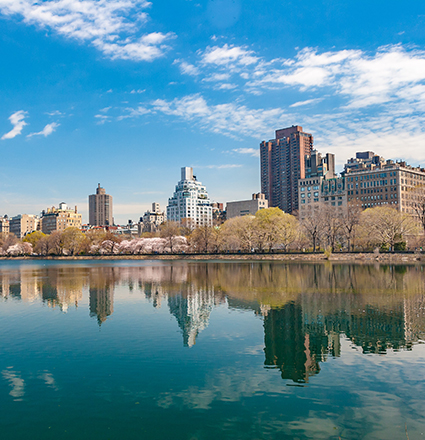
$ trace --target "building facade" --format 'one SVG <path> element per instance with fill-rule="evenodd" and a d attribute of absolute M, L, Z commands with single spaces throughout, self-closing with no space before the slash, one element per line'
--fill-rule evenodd
<path fill-rule="evenodd" d="M 55 231 L 62 231 L 69 227 L 75 227 L 81 230 L 82 224 L 82 215 L 78 213 L 76 205 L 74 209 L 69 208 L 64 202 L 60 203 L 58 208 L 52 207 L 42 212 L 41 223 L 41 231 L 46 234 L 50 234 Z"/>
<path fill-rule="evenodd" d="M 243 216 L 248 215 L 255 215 L 258 210 L 268 208 L 268 202 L 265 197 L 265 195 L 261 193 L 252 194 L 252 199 L 250 200 L 227 202 L 226 207 L 226 215 L 228 219 L 235 217 Z"/>
<path fill-rule="evenodd" d="M 97 187 L 96 194 L 89 195 L 89 224 L 92 226 L 111 226 L 114 224 L 113 215 L 113 200 L 112 196 L 107 194 L 104 188 L 100 187 L 100 182 Z"/>
<path fill-rule="evenodd" d="M 206 187 L 199 182 L 193 174 L 193 169 L 190 167 L 183 167 L 181 170 L 181 179 L 176 186 L 174 194 L 168 201 L 168 205 L 166 210 L 167 216 L 167 221 L 173 221 L 183 223 L 187 226 L 193 228 L 199 226 L 212 226 L 212 208 Z"/>
<path fill-rule="evenodd" d="M 391 206 L 402 212 L 415 215 L 415 203 L 425 195 L 425 169 L 420 167 L 413 167 L 407 164 L 403 161 L 395 162 L 392 160 L 385 160 L 372 152 L 361 152 L 356 154 L 356 157 L 347 161 L 344 171 L 348 194 L 348 202 L 355 202 L 364 209 L 379 206 Z"/>
<path fill-rule="evenodd" d="M 333 154 L 327 153 L 324 157 L 314 149 L 310 155 L 305 155 L 305 160 L 306 178 L 298 180 L 299 212 L 299 217 L 301 220 L 310 215 L 315 215 L 327 206 L 337 209 L 338 214 L 342 215 L 346 212 L 347 204 L 347 194 L 345 180 L 343 176 L 337 177 L 335 173 L 335 158 Z"/>
<path fill-rule="evenodd" d="M 159 203 L 154 202 L 152 205 L 152 210 L 148 210 L 140 219 L 139 226 L 139 236 L 143 232 L 156 232 L 161 224 L 165 221 L 165 215 L 164 211 L 161 211 Z"/>
<path fill-rule="evenodd" d="M 9 219 L 7 215 L 0 217 L 0 233 L 9 233 Z"/>
<path fill-rule="evenodd" d="M 40 221 L 38 216 L 34 215 L 22 214 L 24 215 L 18 215 L 10 219 L 9 224 L 10 233 L 13 233 L 17 238 L 21 239 L 26 235 L 39 229 L 39 225 Z"/>
<path fill-rule="evenodd" d="M 275 139 L 261 142 L 260 146 L 261 178 L 261 192 L 264 193 L 270 207 L 278 207 L 288 213 L 293 213 L 298 210 L 298 180 L 305 178 L 305 156 L 310 154 L 313 148 L 313 135 L 303 132 L 302 126 L 294 126 L 284 129 L 276 130 L 275 135 Z"/>

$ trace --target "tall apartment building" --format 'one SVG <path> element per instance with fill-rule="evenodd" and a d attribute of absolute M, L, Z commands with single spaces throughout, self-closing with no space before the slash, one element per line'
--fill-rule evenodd
<path fill-rule="evenodd" d="M 344 177 L 337 177 L 335 173 L 335 158 L 333 154 L 327 153 L 324 157 L 314 149 L 310 155 L 305 155 L 305 164 L 306 174 L 305 178 L 298 181 L 299 209 L 299 219 L 304 219 L 307 215 L 311 215 L 319 212 L 323 208 L 327 206 L 335 207 L 341 215 L 345 212 L 347 205 L 347 193 Z"/>
<path fill-rule="evenodd" d="M 226 207 L 226 215 L 227 219 L 235 217 L 243 216 L 248 215 L 255 215 L 257 211 L 268 208 L 268 202 L 265 198 L 265 194 L 259 193 L 257 194 L 253 194 L 251 200 L 237 201 L 231 202 L 227 202 Z"/>
<path fill-rule="evenodd" d="M 114 222 L 113 219 L 113 199 L 111 195 L 106 194 L 105 189 L 101 187 L 99 182 L 96 190 L 96 194 L 89 195 L 89 224 L 92 226 L 112 226 Z"/>
<path fill-rule="evenodd" d="M 0 217 L 0 233 L 9 233 L 9 219 L 7 215 Z"/>
<path fill-rule="evenodd" d="M 52 207 L 42 212 L 41 223 L 41 228 L 42 232 L 46 234 L 50 234 L 55 231 L 62 231 L 69 227 L 75 227 L 80 229 L 82 224 L 82 215 L 78 213 L 76 205 L 74 209 L 69 208 L 64 202 L 60 203 L 58 208 Z"/>
<path fill-rule="evenodd" d="M 173 196 L 169 199 L 167 209 L 167 221 L 185 222 L 189 227 L 204 226 L 212 226 L 212 206 L 205 186 L 202 185 L 193 174 L 193 169 L 190 167 L 183 167 L 181 170 L 181 179 L 176 186 Z"/>
<path fill-rule="evenodd" d="M 34 215 L 22 214 L 24 215 L 18 215 L 10 219 L 9 225 L 10 233 L 13 233 L 17 238 L 21 239 L 26 235 L 30 233 L 39 229 L 39 220 L 38 216 Z"/>
<path fill-rule="evenodd" d="M 159 203 L 154 202 L 152 205 L 152 210 L 146 211 L 144 215 L 140 218 L 139 227 L 139 236 L 143 232 L 153 232 L 157 231 L 159 227 L 165 220 L 165 215 L 164 211 L 161 211 Z"/>
<path fill-rule="evenodd" d="M 303 132 L 302 126 L 293 126 L 285 129 L 276 130 L 275 135 L 275 139 L 261 142 L 260 147 L 261 175 L 261 192 L 265 194 L 270 207 L 278 207 L 288 213 L 292 213 L 298 210 L 298 180 L 305 178 L 305 162 L 304 157 L 310 154 L 313 148 L 313 135 Z"/>
<path fill-rule="evenodd" d="M 390 205 L 403 212 L 415 215 L 414 205 L 417 200 L 425 195 L 425 169 L 420 167 L 413 167 L 407 164 L 403 161 L 395 162 L 392 160 L 385 160 L 372 152 L 358 152 L 356 157 L 348 160 L 345 166 L 344 173 L 347 184 L 348 198 L 348 202 L 355 201 L 364 209 L 377 206 Z"/>

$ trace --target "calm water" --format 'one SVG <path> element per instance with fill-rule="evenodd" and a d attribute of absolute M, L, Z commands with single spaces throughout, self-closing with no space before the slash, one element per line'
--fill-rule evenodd
<path fill-rule="evenodd" d="M 425 333 L 425 266 L 376 266 L 313 264 L 198 262 L 145 262 L 0 262 L 0 439 L 9 439 L 282 439 L 286 438 L 377 439 L 425 439 Z"/>

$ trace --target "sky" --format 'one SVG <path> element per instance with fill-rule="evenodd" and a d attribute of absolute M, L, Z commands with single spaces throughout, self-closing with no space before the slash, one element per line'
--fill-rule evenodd
<path fill-rule="evenodd" d="M 356 1 L 308 0 L 300 1 L 204 0 L 147 1 L 143 0 L 0 0 L 0 215 L 36 214 L 63 201 L 72 206 L 77 205 L 85 223 L 88 219 L 88 195 L 94 193 L 99 182 L 114 199 L 115 223 L 124 224 L 130 219 L 137 221 L 155 200 L 165 207 L 180 176 L 180 167 L 192 166 L 198 179 L 205 184 L 212 200 L 220 202 L 250 199 L 252 193 L 260 191 L 259 172 L 259 143 L 273 138 L 275 129 L 298 125 L 313 135 L 316 150 L 335 153 L 338 170 L 358 151 L 370 150 L 386 158 L 407 160 L 412 165 L 425 165 L 425 3 L 417 0 Z"/>

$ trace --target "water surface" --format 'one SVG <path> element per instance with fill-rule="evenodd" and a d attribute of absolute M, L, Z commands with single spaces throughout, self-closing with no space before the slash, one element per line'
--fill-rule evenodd
<path fill-rule="evenodd" d="M 280 439 L 289 438 L 380 439 L 425 438 L 425 349 L 425 266 L 398 266 L 282 263 L 278 262 L 175 262 L 155 261 L 25 262 L 13 261 L 0 263 L 0 431 L 2 439 Z"/>

